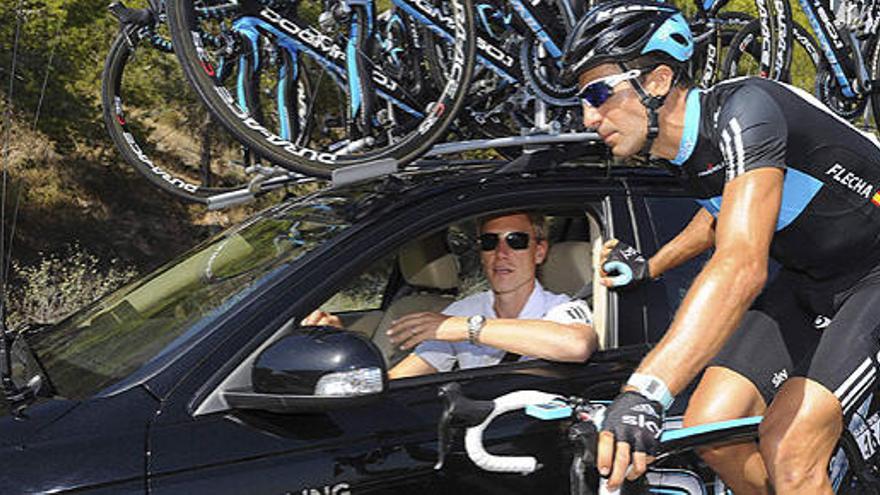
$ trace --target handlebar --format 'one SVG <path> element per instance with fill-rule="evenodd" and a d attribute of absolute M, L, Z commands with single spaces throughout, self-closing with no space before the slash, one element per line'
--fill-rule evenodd
<path fill-rule="evenodd" d="M 532 456 L 499 456 L 488 453 L 483 445 L 483 432 L 495 418 L 508 412 L 524 409 L 526 414 L 542 420 L 570 419 L 574 420 L 568 431 L 568 438 L 575 450 L 570 469 L 570 485 L 572 495 L 585 495 L 594 493 L 595 485 L 589 486 L 587 479 L 595 479 L 589 469 L 595 469 L 598 434 L 604 421 L 605 405 L 575 397 L 568 397 L 532 390 L 512 392 L 492 400 L 475 400 L 465 397 L 456 382 L 441 386 L 440 393 L 445 405 L 439 426 L 439 457 L 435 469 L 440 469 L 451 444 L 451 428 L 465 428 L 465 449 L 470 459 L 483 470 L 495 472 L 529 474 L 542 467 Z M 707 444 L 756 438 L 761 416 L 755 416 L 663 432 L 660 439 L 661 451 L 656 458 L 657 462 L 668 456 Z M 599 478 L 598 495 L 619 495 L 620 489 L 612 491 L 607 488 L 607 479 Z"/>
<path fill-rule="evenodd" d="M 483 433 L 490 423 L 497 417 L 508 412 L 515 411 L 533 405 L 547 404 L 557 401 L 564 401 L 564 397 L 537 391 L 528 390 L 513 392 L 497 398 L 493 401 L 494 409 L 481 423 L 467 429 L 465 437 L 465 446 L 469 456 L 477 466 L 487 471 L 513 473 L 530 474 L 541 467 L 535 458 L 530 456 L 499 456 L 488 453 L 483 446 Z"/>
<path fill-rule="evenodd" d="M 576 398 L 567 398 L 559 395 L 533 390 L 514 391 L 490 401 L 480 401 L 466 398 L 457 382 L 441 386 L 439 393 L 445 404 L 438 430 L 440 440 L 438 462 L 434 469 L 441 469 L 451 442 L 450 427 L 465 427 L 465 449 L 472 462 L 483 470 L 493 472 L 531 474 L 542 467 L 533 456 L 499 456 L 487 452 L 483 444 L 483 432 L 497 416 L 524 408 L 528 415 L 544 420 L 551 420 L 575 417 L 579 420 L 570 427 L 568 436 L 576 448 L 570 471 L 570 478 L 573 495 L 584 495 L 592 493 L 585 480 L 588 467 L 594 467 L 598 431 L 604 418 L 604 405 L 585 403 Z M 606 480 L 600 479 L 599 495 L 617 495 L 619 490 L 611 491 L 605 487 Z"/>

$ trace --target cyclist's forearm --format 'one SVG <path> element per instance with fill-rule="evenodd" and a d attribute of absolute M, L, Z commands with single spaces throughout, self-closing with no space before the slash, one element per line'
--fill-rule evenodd
<path fill-rule="evenodd" d="M 714 246 L 715 234 L 715 218 L 707 211 L 701 208 L 694 216 L 685 229 L 665 245 L 649 259 L 649 269 L 652 277 L 659 277 L 663 273 L 684 263 Z"/>
<path fill-rule="evenodd" d="M 640 366 L 638 372 L 658 377 L 665 382 L 673 394 L 679 393 L 710 361 L 736 329 L 745 312 L 762 289 L 766 279 L 767 259 L 732 253 L 716 253 L 695 281 L 677 312 L 668 332 L 654 350 L 649 353 Z"/>

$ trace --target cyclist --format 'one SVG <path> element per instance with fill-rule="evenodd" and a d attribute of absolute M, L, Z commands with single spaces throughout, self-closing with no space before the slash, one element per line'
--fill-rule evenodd
<path fill-rule="evenodd" d="M 623 242 L 608 244 L 606 270 L 619 276 L 606 278 L 608 285 L 645 282 L 709 249 L 715 251 L 690 288 L 662 341 L 644 359 L 610 408 L 600 438 L 597 465 L 612 487 L 643 473 L 650 454 L 656 450 L 663 411 L 691 380 L 705 370 L 685 414 L 685 425 L 763 414 L 759 444 L 738 444 L 701 453 L 737 495 L 752 493 L 832 493 L 826 468 L 843 426 L 843 418 L 875 382 L 880 338 L 880 149 L 874 141 L 822 107 L 815 98 L 791 86 L 755 77 L 725 81 L 708 90 L 693 89 L 686 66 L 694 50 L 686 20 L 675 7 L 660 2 L 614 0 L 598 6 L 581 19 L 567 40 L 563 76 L 579 82 L 586 127 L 594 128 L 616 156 L 651 155 L 666 162 L 703 206 L 683 230 L 648 260 Z M 766 286 L 770 255 L 782 266 L 778 275 Z"/>

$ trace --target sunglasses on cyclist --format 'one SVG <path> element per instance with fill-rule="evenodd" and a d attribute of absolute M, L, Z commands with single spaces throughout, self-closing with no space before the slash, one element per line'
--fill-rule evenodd
<path fill-rule="evenodd" d="M 508 232 L 503 234 L 503 238 L 509 247 L 514 250 L 523 250 L 527 248 L 529 244 L 530 235 L 526 232 Z M 501 234 L 495 233 L 484 233 L 479 236 L 479 246 L 482 251 L 494 251 L 498 245 Z"/>
<path fill-rule="evenodd" d="M 641 75 L 641 69 L 633 69 L 623 73 L 607 76 L 594 81 L 580 89 L 577 95 L 582 104 L 597 108 L 606 102 L 614 93 L 614 87 L 622 82 L 636 78 Z"/>

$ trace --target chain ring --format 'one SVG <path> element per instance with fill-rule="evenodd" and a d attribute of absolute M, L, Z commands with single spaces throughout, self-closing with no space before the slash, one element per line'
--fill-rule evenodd
<path fill-rule="evenodd" d="M 526 38 L 520 46 L 520 62 L 521 70 L 528 88 L 539 99 L 551 105 L 558 106 L 578 106 L 577 91 L 577 86 L 563 86 L 554 81 L 559 79 L 553 74 L 548 78 L 541 74 L 541 69 L 548 68 L 541 65 L 541 61 L 538 55 L 540 42 L 532 38 Z"/>
<path fill-rule="evenodd" d="M 851 98 L 843 95 L 840 87 L 832 71 L 828 70 L 827 65 L 823 64 L 817 71 L 816 80 L 816 92 L 820 100 L 824 104 L 833 112 L 837 115 L 847 120 L 851 120 L 863 115 L 868 102 L 867 98 Z"/>

